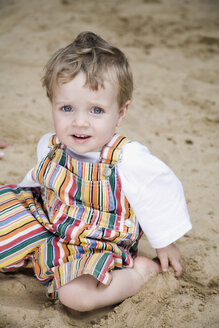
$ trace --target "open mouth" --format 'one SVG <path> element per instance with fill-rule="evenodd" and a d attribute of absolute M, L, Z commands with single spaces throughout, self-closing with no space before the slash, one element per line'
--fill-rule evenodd
<path fill-rule="evenodd" d="M 76 134 L 72 135 L 73 138 L 80 141 L 80 140 L 83 141 L 87 140 L 91 137 L 88 135 L 79 134 Z"/>

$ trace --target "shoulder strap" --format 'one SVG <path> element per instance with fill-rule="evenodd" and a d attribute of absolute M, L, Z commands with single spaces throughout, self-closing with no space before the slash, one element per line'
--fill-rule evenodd
<path fill-rule="evenodd" d="M 50 137 L 49 142 L 49 147 L 53 148 L 54 146 L 57 147 L 60 143 L 59 138 L 55 135 L 57 134 L 54 134 Z"/>
<path fill-rule="evenodd" d="M 122 154 L 122 147 L 128 142 L 130 142 L 128 138 L 115 134 L 108 144 L 106 144 L 103 148 L 101 152 L 100 161 L 100 163 L 110 164 L 114 164 L 118 161 L 121 160 Z"/>
<path fill-rule="evenodd" d="M 110 164 L 114 164 L 121 159 L 122 155 L 122 148 L 127 142 L 131 141 L 126 137 L 115 134 L 108 144 L 106 144 L 103 148 L 101 152 L 100 159 L 100 163 Z M 60 143 L 60 142 L 58 138 L 55 134 L 50 137 L 49 141 L 49 145 L 52 149 L 48 155 L 50 155 L 54 157 L 55 151 L 59 148 L 64 150 L 66 147 Z"/>
<path fill-rule="evenodd" d="M 56 135 L 57 134 L 54 134 L 50 137 L 49 142 L 49 148 L 54 149 L 59 149 L 57 148 L 64 150 L 66 149 L 66 146 L 61 143 L 59 139 Z"/>

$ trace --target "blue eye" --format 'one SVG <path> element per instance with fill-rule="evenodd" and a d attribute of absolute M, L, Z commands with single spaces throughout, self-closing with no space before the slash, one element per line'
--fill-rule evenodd
<path fill-rule="evenodd" d="M 65 112 L 71 112 L 72 111 L 72 107 L 67 105 L 66 105 L 62 107 L 61 106 L 61 110 Z"/>
<path fill-rule="evenodd" d="M 104 111 L 102 109 L 98 107 L 94 107 L 92 110 L 93 113 L 96 114 L 100 114 Z"/>

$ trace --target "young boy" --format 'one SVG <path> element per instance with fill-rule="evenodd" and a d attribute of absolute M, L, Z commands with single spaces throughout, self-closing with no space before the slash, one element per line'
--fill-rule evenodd
<path fill-rule="evenodd" d="M 32 266 L 38 279 L 47 286 L 47 291 L 50 297 L 58 297 L 63 304 L 78 311 L 86 311 L 117 303 L 135 294 L 148 279 L 150 274 L 168 270 L 169 262 L 177 276 L 181 276 L 182 268 L 180 252 L 173 243 L 191 229 L 191 225 L 181 184 L 171 170 L 162 162 L 150 154 L 147 148 L 137 142 L 131 142 L 126 138 L 115 134 L 116 127 L 120 125 L 125 116 L 131 100 L 133 87 L 132 73 L 125 55 L 118 49 L 91 32 L 85 32 L 78 35 L 74 42 L 54 54 L 48 63 L 43 81 L 50 101 L 56 134 L 47 134 L 40 139 L 37 151 L 38 163 L 27 175 L 19 186 L 3 186 L 0 191 L 0 267 L 3 272 L 23 266 Z M 137 257 L 137 247 L 142 230 L 156 251 L 161 265 L 145 257 Z"/>

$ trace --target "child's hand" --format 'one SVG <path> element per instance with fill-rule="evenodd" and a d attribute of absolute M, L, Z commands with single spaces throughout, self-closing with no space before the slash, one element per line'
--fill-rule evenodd
<path fill-rule="evenodd" d="M 9 144 L 3 140 L 0 140 L 0 149 L 1 149 L 5 148 L 9 146 Z M 0 151 L 0 158 L 1 160 L 4 156 L 4 152 Z"/>
<path fill-rule="evenodd" d="M 157 255 L 159 259 L 161 264 L 161 268 L 163 272 L 166 272 L 168 269 L 169 263 L 173 268 L 175 272 L 176 277 L 178 277 L 181 275 L 182 271 L 181 255 L 180 252 L 176 246 L 172 243 L 166 247 L 158 249 L 156 249 Z"/>

